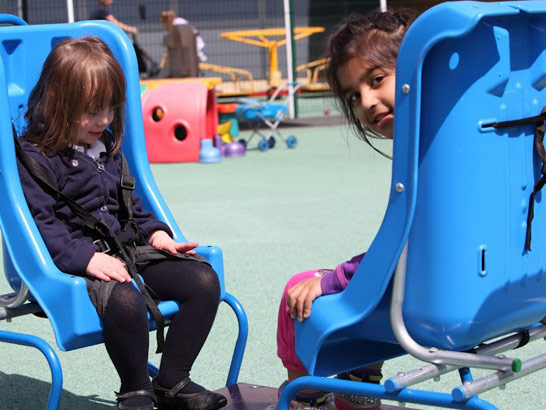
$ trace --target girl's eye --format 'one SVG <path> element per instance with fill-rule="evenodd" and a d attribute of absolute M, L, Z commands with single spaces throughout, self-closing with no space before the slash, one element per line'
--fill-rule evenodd
<path fill-rule="evenodd" d="M 382 75 L 378 75 L 372 79 L 372 85 L 375 86 L 379 84 L 384 78 L 384 76 Z"/>

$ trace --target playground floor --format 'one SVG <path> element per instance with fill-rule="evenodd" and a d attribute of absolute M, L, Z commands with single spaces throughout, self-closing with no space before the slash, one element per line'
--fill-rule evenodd
<path fill-rule="evenodd" d="M 224 159 L 216 164 L 181 163 L 152 165 L 152 170 L 162 193 L 188 240 L 220 246 L 224 254 L 226 289 L 243 304 L 249 319 L 249 337 L 239 380 L 250 385 L 276 387 L 285 379 L 285 371 L 276 356 L 275 332 L 279 299 L 285 283 L 292 274 L 309 269 L 330 267 L 367 249 L 379 227 L 387 204 L 392 162 L 380 156 L 351 134 L 346 125 L 282 127 L 283 135 L 295 135 L 298 139 L 297 148 L 290 149 L 280 142 L 268 152 L 248 151 L 245 157 Z M 104 348 L 100 345 L 71 352 L 58 352 L 64 371 L 64 387 L 60 409 L 65 410 L 102 410 L 115 408 L 114 394 L 119 388 L 119 380 Z M 32 410 L 45 408 L 50 380 L 48 365 L 39 353 L 29 348 L 3 344 L 1 348 L 0 381 L 0 410 Z M 215 324 L 192 372 L 193 379 L 211 389 L 224 388 L 236 334 L 236 319 L 226 304 L 221 304 Z M 484 393 L 481 397 L 506 410 L 546 409 L 546 395 L 542 394 L 544 372 L 539 372 L 507 385 L 506 389 Z M 0 320 L 0 329 L 26 331 L 43 337 L 55 347 L 49 321 L 31 316 L 16 318 L 10 323 Z M 408 356 L 385 363 L 384 372 L 386 377 L 418 367 L 422 364 Z M 456 374 L 447 374 L 440 381 L 423 383 L 422 387 L 448 392 L 459 382 Z M 543 341 L 517 351 L 522 359 L 538 353 Z M 150 356 L 153 363 L 159 364 L 159 358 L 155 353 L 155 338 L 151 337 Z M 378 146 L 388 152 L 393 148 L 390 141 L 379 141 Z M 5 281 L 0 281 L 0 292 L 7 293 L 9 289 Z M 408 404 L 408 408 L 424 408 Z"/>

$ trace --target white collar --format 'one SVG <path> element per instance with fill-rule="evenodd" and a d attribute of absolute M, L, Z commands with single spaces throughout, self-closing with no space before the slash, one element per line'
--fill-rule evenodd
<path fill-rule="evenodd" d="M 98 159 L 100 156 L 101 152 L 106 152 L 106 148 L 103 142 L 99 139 L 98 139 L 86 149 L 85 147 L 78 145 L 74 145 L 74 149 L 80 152 L 84 153 L 88 155 L 94 159 Z"/>

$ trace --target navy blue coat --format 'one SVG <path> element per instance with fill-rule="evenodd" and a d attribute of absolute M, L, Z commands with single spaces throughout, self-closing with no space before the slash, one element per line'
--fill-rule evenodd
<path fill-rule="evenodd" d="M 86 154 L 72 149 L 68 149 L 60 153 L 45 154 L 39 149 L 24 141 L 20 141 L 24 151 L 42 165 L 53 185 L 61 192 L 72 199 L 98 219 L 104 219 L 115 233 L 122 229 L 118 220 L 119 205 L 118 190 L 121 173 L 121 154 L 113 156 L 102 153 L 99 159 L 95 160 Z M 63 272 L 81 276 L 85 275 L 87 266 L 91 258 L 98 248 L 93 242 L 97 236 L 79 220 L 65 203 L 59 202 L 41 188 L 20 162 L 18 162 L 20 179 L 30 211 L 49 251 L 57 267 Z M 142 209 L 140 198 L 133 191 L 133 217 L 145 240 L 154 230 L 162 229 L 172 236 L 172 232 L 166 224 L 160 221 L 151 213 Z"/>

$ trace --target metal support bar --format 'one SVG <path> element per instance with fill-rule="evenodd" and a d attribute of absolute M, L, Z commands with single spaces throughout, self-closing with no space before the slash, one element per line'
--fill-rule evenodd
<path fill-rule="evenodd" d="M 21 285 L 18 292 L 4 295 L 0 295 L 0 307 L 10 308 L 14 308 L 22 305 L 29 297 L 30 293 L 25 283 L 21 281 Z"/>
<path fill-rule="evenodd" d="M 521 360 L 468 353 L 441 350 L 434 348 L 426 348 L 418 344 L 411 336 L 407 330 L 403 318 L 402 310 L 404 298 L 408 243 L 406 243 L 403 250 L 396 268 L 392 296 L 390 315 L 393 332 L 400 345 L 411 355 L 423 361 L 436 364 L 443 364 L 452 365 L 458 367 L 473 367 L 497 370 L 511 370 L 517 372 L 521 367 Z"/>
<path fill-rule="evenodd" d="M 242 306 L 237 299 L 228 293 L 225 293 L 224 300 L 232 309 L 237 317 L 239 330 L 230 367 L 226 384 L 228 386 L 236 384 L 239 374 L 248 336 L 248 322 L 246 314 Z"/>
<path fill-rule="evenodd" d="M 439 364 L 430 364 L 417 369 L 401 373 L 386 380 L 385 385 L 388 392 L 395 392 L 405 387 L 410 386 L 455 370 L 459 367 L 458 366 Z M 478 348 L 476 349 L 476 353 L 484 355 L 492 355 L 516 348 L 520 345 L 523 337 L 519 334 L 513 335 Z M 529 330 L 529 342 L 543 338 L 546 334 L 546 325 L 541 324 Z"/>
<path fill-rule="evenodd" d="M 299 390 L 310 389 L 339 393 L 351 394 L 374 397 L 386 400 L 403 402 L 434 406 L 442 408 L 449 408 L 471 410 L 499 410 L 494 405 L 475 396 L 464 402 L 457 402 L 447 393 L 426 391 L 415 389 L 406 388 L 396 393 L 387 393 L 383 385 L 377 384 L 367 383 L 331 378 L 326 378 L 314 376 L 303 376 L 292 381 L 283 387 L 277 406 L 277 410 L 289 410 L 290 401 Z"/>
<path fill-rule="evenodd" d="M 52 347 L 42 339 L 36 336 L 0 330 L 0 341 L 25 346 L 33 347 L 39 350 L 44 356 L 48 362 L 50 368 L 52 379 L 52 383 L 48 401 L 47 410 L 57 410 L 59 406 L 63 380 L 61 366 L 58 358 Z"/>
<path fill-rule="evenodd" d="M 37 313 L 42 311 L 41 307 L 35 303 L 27 303 L 23 305 L 15 308 L 0 308 L 0 320 L 8 320 L 15 317 L 23 316 L 28 314 Z"/>
<path fill-rule="evenodd" d="M 546 354 L 542 354 L 531 359 L 523 361 L 521 369 L 517 374 L 511 371 L 498 371 L 471 382 L 466 383 L 453 389 L 452 394 L 453 399 L 457 401 L 465 401 L 467 398 L 503 385 L 524 376 L 542 369 L 546 367 Z"/>

